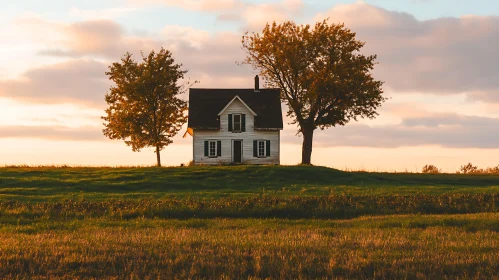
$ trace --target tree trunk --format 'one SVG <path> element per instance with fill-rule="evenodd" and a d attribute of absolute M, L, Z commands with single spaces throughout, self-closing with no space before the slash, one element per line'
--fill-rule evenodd
<path fill-rule="evenodd" d="M 302 163 L 300 164 L 311 164 L 311 158 L 312 150 L 313 138 L 314 128 L 308 127 L 302 129 L 303 142 L 302 147 Z"/>
<path fill-rule="evenodd" d="M 157 163 L 157 167 L 161 167 L 160 151 L 160 150 L 159 146 L 156 147 Z"/>

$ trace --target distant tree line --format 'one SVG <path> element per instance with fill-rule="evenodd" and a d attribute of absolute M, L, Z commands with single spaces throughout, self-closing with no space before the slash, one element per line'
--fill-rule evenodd
<path fill-rule="evenodd" d="M 473 163 L 469 163 L 461 166 L 459 170 L 456 171 L 457 174 L 499 174 L 499 165 L 493 167 L 481 168 L 472 164 Z M 436 165 L 428 164 L 430 165 L 425 165 L 422 169 L 421 173 L 434 173 L 432 174 L 442 173 L 442 170 L 435 166 Z"/>

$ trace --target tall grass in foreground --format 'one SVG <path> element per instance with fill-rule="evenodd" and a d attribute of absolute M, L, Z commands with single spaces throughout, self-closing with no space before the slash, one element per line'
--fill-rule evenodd
<path fill-rule="evenodd" d="M 47 222 L 38 226 L 35 231 L 25 231 L 27 226 L 19 225 L 2 226 L 0 230 L 0 276 L 7 278 L 77 278 L 166 279 L 207 278 L 214 279 L 261 278 L 284 279 L 315 278 L 381 279 L 385 278 L 402 279 L 419 279 L 494 278 L 499 270 L 499 214 L 478 214 L 473 215 L 417 216 L 395 216 L 372 218 L 362 218 L 344 221 L 302 220 L 222 220 L 137 220 L 112 222 L 105 219 L 94 219 L 83 221 L 72 221 L 76 228 L 71 229 L 66 222 Z"/>

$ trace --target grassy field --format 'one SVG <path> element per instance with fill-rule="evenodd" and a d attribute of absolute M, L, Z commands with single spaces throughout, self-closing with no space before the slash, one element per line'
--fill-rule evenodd
<path fill-rule="evenodd" d="M 192 167 L 158 168 L 54 168 L 47 167 L 33 168 L 0 168 L 0 195 L 2 199 L 10 199 L 34 202 L 57 201 L 79 197 L 94 201 L 112 198 L 138 199 L 143 198 L 153 198 L 199 196 L 207 198 L 229 197 L 248 197 L 260 194 L 270 194 L 277 197 L 330 195 L 335 194 L 349 194 L 353 195 L 366 194 L 384 195 L 391 194 L 402 195 L 425 194 L 431 195 L 448 194 L 486 194 L 499 192 L 499 175 L 428 174 L 406 173 L 384 173 L 346 172 L 323 167 L 297 166 L 238 166 L 236 167 Z"/>
<path fill-rule="evenodd" d="M 420 174 L 347 172 L 320 167 L 238 166 L 229 167 L 125 168 L 0 168 L 0 278 L 121 278 L 136 279 L 159 278 L 351 278 L 403 278 L 416 279 L 495 278 L 499 268 L 499 175 Z"/>

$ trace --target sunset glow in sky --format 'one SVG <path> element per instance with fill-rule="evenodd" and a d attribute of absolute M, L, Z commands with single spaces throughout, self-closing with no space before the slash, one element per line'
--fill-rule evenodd
<path fill-rule="evenodd" d="M 151 148 L 136 154 L 121 141 L 112 141 L 103 137 L 101 117 L 106 106 L 104 96 L 110 84 L 104 73 L 109 65 L 128 51 L 139 57 L 141 49 L 146 52 L 164 47 L 172 52 L 176 60 L 189 70 L 187 77 L 200 82 L 196 87 L 209 88 L 248 88 L 253 86 L 253 77 L 257 73 L 248 66 L 236 65 L 245 55 L 241 48 L 241 37 L 245 31 L 259 32 L 267 22 L 289 20 L 313 24 L 326 18 L 335 23 L 341 22 L 357 33 L 357 38 L 366 42 L 363 53 L 378 55 L 378 64 L 374 72 L 376 78 L 385 82 L 384 89 L 389 100 L 382 106 L 377 119 L 349 123 L 345 126 L 315 132 L 312 159 L 314 164 L 344 169 L 360 169 L 386 171 L 420 171 L 424 164 L 433 164 L 450 173 L 469 162 L 482 167 L 499 165 L 499 0 L 374 0 L 370 1 L 310 0 L 138 0 L 34 1 L 2 1 L 0 13 L 0 165 L 20 164 L 121 165 L 155 165 L 155 156 Z M 178 165 L 192 160 L 192 138 L 181 138 L 185 128 L 162 153 L 163 165 Z M 301 138 L 296 135 L 296 126 L 286 124 L 281 136 L 281 164 L 297 164 L 301 158 Z"/>

